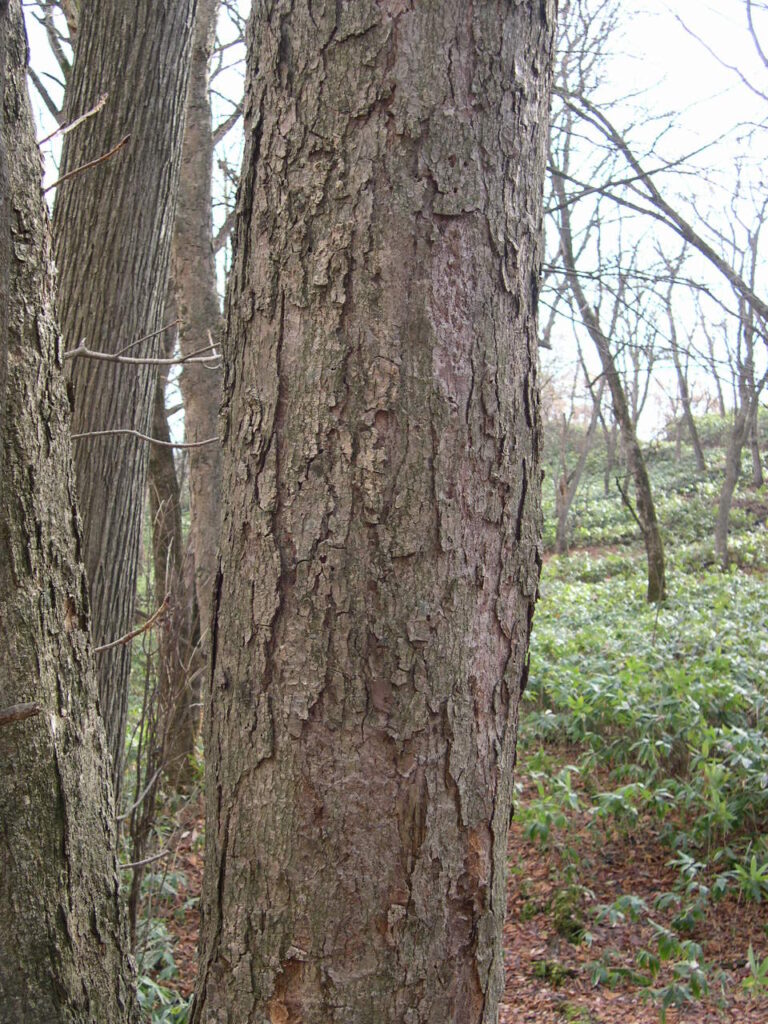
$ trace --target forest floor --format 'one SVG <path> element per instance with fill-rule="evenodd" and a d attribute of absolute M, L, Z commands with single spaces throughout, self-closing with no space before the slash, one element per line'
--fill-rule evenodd
<path fill-rule="evenodd" d="M 627 920 L 613 926 L 589 923 L 591 943 L 568 941 L 564 920 L 580 919 L 581 908 L 562 899 L 569 857 L 577 853 L 579 888 L 598 904 L 612 902 L 620 892 L 633 892 L 652 904 L 656 896 L 672 888 L 677 872 L 667 864 L 670 854 L 647 824 L 622 834 L 606 831 L 597 842 L 595 832 L 572 821 L 567 843 L 545 851 L 524 836 L 521 824 L 513 822 L 509 851 L 508 916 L 504 931 L 506 987 L 499 1024 L 656 1024 L 660 1019 L 659 1007 L 643 997 L 643 990 L 620 972 L 633 970 L 637 951 L 652 945 L 647 922 Z M 768 998 L 751 998 L 740 986 L 747 973 L 745 952 L 751 942 L 759 957 L 768 956 L 768 915 L 766 905 L 725 899 L 715 905 L 704 920 L 698 923 L 692 937 L 703 946 L 710 969 L 721 972 L 708 997 L 686 1007 L 667 1009 L 667 1024 L 713 1024 L 717 1022 L 764 1024 L 768 1021 Z M 203 815 L 201 803 L 190 807 L 181 822 L 170 867 L 180 882 L 176 892 L 159 910 L 173 939 L 177 974 L 170 984 L 184 996 L 191 995 L 195 982 L 203 860 L 202 847 Z M 615 987 L 593 985 L 590 965 L 602 959 L 613 965 Z M 519 798 L 525 800 L 527 783 L 523 775 L 520 780 Z"/>
<path fill-rule="evenodd" d="M 507 920 L 504 931 L 506 986 L 499 1024 L 562 1024 L 657 1024 L 661 1011 L 632 980 L 638 951 L 653 946 L 653 936 L 646 919 L 626 920 L 613 926 L 595 923 L 580 900 L 568 901 L 574 889 L 563 882 L 575 854 L 578 860 L 578 891 L 588 891 L 592 904 L 610 904 L 622 893 L 631 892 L 652 906 L 656 897 L 672 889 L 678 873 L 669 864 L 670 850 L 662 844 L 648 821 L 623 834 L 606 829 L 600 837 L 574 814 L 566 842 L 546 851 L 525 837 L 520 823 L 513 820 L 510 836 Z M 710 995 L 685 1007 L 666 1009 L 667 1024 L 707 1024 L 721 1022 L 764 1024 L 768 1021 L 768 997 L 752 998 L 740 986 L 747 973 L 746 952 L 751 942 L 757 956 L 768 956 L 767 905 L 726 898 L 710 908 L 690 936 L 702 946 L 710 971 L 721 975 L 710 981 Z M 591 964 L 609 963 L 617 976 L 609 984 L 593 985 Z M 587 919 L 591 942 L 571 941 L 563 932 L 575 931 Z M 656 986 L 669 982 L 662 967 Z M 659 924 L 668 924 L 667 914 L 654 914 Z M 522 777 L 520 798 L 526 799 L 526 779 Z"/>

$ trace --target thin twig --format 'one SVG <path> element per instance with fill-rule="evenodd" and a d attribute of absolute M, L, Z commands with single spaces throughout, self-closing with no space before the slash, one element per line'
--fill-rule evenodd
<path fill-rule="evenodd" d="M 40 705 L 34 702 L 14 705 L 4 709 L 0 710 L 0 726 L 2 726 L 27 719 L 35 716 L 39 714 L 41 710 Z"/>
<path fill-rule="evenodd" d="M 150 791 L 152 787 L 162 771 L 162 765 L 154 774 L 150 781 L 140 795 L 124 814 L 118 815 L 115 819 L 118 823 L 127 820 L 135 810 L 139 807 Z"/>
<path fill-rule="evenodd" d="M 138 636 L 150 630 L 168 609 L 171 595 L 167 593 L 162 604 L 150 618 L 138 628 L 129 632 L 123 636 L 112 642 L 92 649 L 94 654 L 100 653 L 128 643 Z"/>
<path fill-rule="evenodd" d="M 131 137 L 129 133 L 118 143 L 111 149 L 99 157 L 80 166 L 65 174 L 50 185 L 43 189 L 44 194 L 50 191 L 76 175 L 108 160 L 126 145 Z"/>
<path fill-rule="evenodd" d="M 38 144 L 41 146 L 50 141 L 60 134 L 65 135 L 73 130 L 102 110 L 108 98 L 108 93 L 104 93 L 99 99 L 95 106 L 85 113 L 77 118 L 66 126 L 60 126 L 54 131 L 47 136 L 40 140 Z"/>
<path fill-rule="evenodd" d="M 115 354 L 119 356 L 132 349 L 144 341 L 153 339 L 168 330 L 174 327 L 181 326 L 183 322 L 180 317 L 166 325 L 148 334 L 141 336 L 119 350 Z M 81 344 L 86 340 L 81 339 Z"/>
<path fill-rule="evenodd" d="M 72 435 L 73 440 L 104 436 L 125 435 L 133 436 L 139 439 L 162 447 L 178 449 L 185 449 L 198 448 L 211 444 L 220 443 L 220 437 L 214 437 L 195 442 L 176 443 L 162 441 L 133 429 L 125 428 L 115 428 L 103 430 L 78 433 Z"/>
<path fill-rule="evenodd" d="M 65 361 L 80 357 L 89 358 L 94 360 L 131 365 L 145 365 L 168 366 L 182 365 L 188 363 L 209 363 L 219 358 L 218 354 L 202 357 L 193 354 L 177 358 L 166 358 L 134 357 L 121 356 L 111 353 L 91 350 L 86 347 L 82 339 L 80 344 L 75 348 L 64 353 L 63 357 Z M 209 351 L 205 349 L 199 351 Z"/>
<path fill-rule="evenodd" d="M 150 864 L 166 857 L 175 851 L 167 849 L 157 854 L 136 862 L 124 864 L 120 864 L 120 869 L 123 870 L 135 869 Z"/>

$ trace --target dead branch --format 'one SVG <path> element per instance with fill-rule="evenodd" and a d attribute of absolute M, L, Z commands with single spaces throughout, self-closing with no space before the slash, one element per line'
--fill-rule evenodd
<path fill-rule="evenodd" d="M 0 727 L 36 716 L 40 713 L 41 709 L 40 705 L 34 702 L 14 705 L 4 709 L 0 709 Z"/>
<path fill-rule="evenodd" d="M 163 441 L 129 428 L 114 428 L 73 434 L 71 439 L 75 440 L 105 436 L 124 435 L 133 436 L 143 441 L 163 447 L 178 449 L 185 449 L 198 448 L 211 444 L 220 443 L 220 437 L 214 437 L 195 442 L 176 443 Z"/>
<path fill-rule="evenodd" d="M 172 849 L 167 849 L 157 854 L 136 862 L 119 865 L 121 870 L 131 870 L 151 864 L 164 858 L 174 852 Z"/>
<path fill-rule="evenodd" d="M 163 602 L 153 615 L 144 623 L 136 629 L 131 631 L 113 642 L 94 648 L 92 653 L 97 654 L 131 642 L 135 638 L 151 629 L 165 613 L 168 609 L 170 600 L 170 594 L 166 594 Z"/>
<path fill-rule="evenodd" d="M 39 141 L 40 146 L 50 141 L 58 135 L 66 135 L 96 114 L 102 110 L 108 98 L 108 93 L 103 93 L 94 107 L 65 126 L 60 126 L 50 134 Z"/>
<path fill-rule="evenodd" d="M 191 353 L 190 355 L 177 358 L 128 357 L 106 352 L 91 350 L 86 347 L 83 339 L 77 347 L 66 352 L 63 356 L 63 360 L 66 361 L 81 357 L 95 360 L 121 364 L 136 365 L 173 366 L 191 363 L 209 363 L 219 358 L 217 354 L 207 356 Z M 208 347 L 199 351 L 208 351 Z"/>
<path fill-rule="evenodd" d="M 71 178 L 108 160 L 124 147 L 132 137 L 128 134 L 111 149 L 99 157 L 80 166 L 67 173 L 50 185 L 43 189 L 44 194 L 52 190 Z"/>
<path fill-rule="evenodd" d="M 183 322 L 180 317 L 170 323 L 148 334 L 141 336 L 118 351 L 115 355 L 121 355 L 135 347 L 144 341 L 152 339 L 162 334 L 167 330 L 172 328 L 181 326 Z"/>

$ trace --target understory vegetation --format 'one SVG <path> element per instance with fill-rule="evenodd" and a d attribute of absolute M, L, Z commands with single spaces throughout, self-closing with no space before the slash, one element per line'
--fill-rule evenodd
<path fill-rule="evenodd" d="M 650 448 L 648 462 L 669 562 L 669 598 L 661 605 L 645 601 L 645 561 L 636 526 L 612 479 L 607 489 L 599 449 L 590 455 L 588 471 L 572 509 L 570 556 L 547 556 L 531 646 L 531 670 L 521 722 L 516 827 L 550 864 L 546 901 L 526 899 L 526 882 L 513 865 L 513 887 L 524 892 L 517 909 L 529 920 L 543 914 L 556 933 L 584 950 L 578 970 L 595 986 L 632 987 L 656 1005 L 663 1021 L 669 1009 L 704 999 L 727 1005 L 735 996 L 768 994 L 768 916 L 760 911 L 768 899 L 768 545 L 766 488 L 750 488 L 746 462 L 732 516 L 729 571 L 720 570 L 714 554 L 713 533 L 724 452 L 709 447 L 710 472 L 698 475 L 689 453 L 663 441 Z M 567 958 L 547 955 L 532 965 L 537 977 L 558 988 L 574 971 Z M 546 513 L 545 544 L 554 546 L 552 507 Z M 612 899 L 605 898 L 605 877 L 613 861 Z"/>
<path fill-rule="evenodd" d="M 748 1006 L 768 996 L 768 747 L 768 532 L 765 525 L 768 492 L 750 487 L 747 462 L 732 514 L 730 571 L 721 571 L 714 555 L 713 530 L 724 455 L 716 433 L 708 448 L 709 472 L 697 475 L 691 455 L 668 441 L 652 444 L 647 456 L 669 561 L 669 598 L 659 606 L 645 600 L 645 557 L 635 521 L 612 478 L 606 491 L 603 455 L 596 445 L 571 512 L 571 555 L 554 556 L 554 507 L 550 478 L 544 479 L 545 561 L 531 647 L 530 675 L 521 717 L 517 803 L 510 855 L 510 921 L 552 934 L 524 966 L 532 983 L 558 992 L 620 990 L 648 999 L 649 1011 L 664 1021 L 672 1008 L 697 1004 L 730 1005 L 739 998 Z M 167 852 L 143 869 L 135 933 L 142 1007 L 155 1024 L 185 1024 L 192 984 L 203 844 L 198 767 L 191 791 L 166 800 L 158 793 L 157 815 L 141 848 L 143 858 Z M 134 653 L 134 679 L 126 801 L 132 802 L 144 784 L 136 775 L 155 640 L 148 633 Z M 563 998 L 559 1020 L 598 1021 L 583 1004 Z M 541 864 L 547 880 L 537 890 L 531 879 L 530 863 Z M 148 608 L 155 602 L 148 576 L 141 597 Z M 124 861 L 136 859 L 126 833 Z M 519 842 L 526 844 L 530 857 L 519 860 Z"/>

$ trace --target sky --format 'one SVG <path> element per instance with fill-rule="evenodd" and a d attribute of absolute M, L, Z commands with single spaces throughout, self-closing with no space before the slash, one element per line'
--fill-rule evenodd
<path fill-rule="evenodd" d="M 758 88 L 768 88 L 768 71 L 763 65 L 747 32 L 744 0 L 620 0 L 621 24 L 609 55 L 601 98 L 615 103 L 611 115 L 617 125 L 630 126 L 633 143 L 641 149 L 658 133 L 657 114 L 674 113 L 674 128 L 661 139 L 660 152 L 671 159 L 706 145 L 707 149 L 695 161 L 707 173 L 698 179 L 677 175 L 661 176 L 665 193 L 694 219 L 701 215 L 715 223 L 721 223 L 733 185 L 737 157 L 743 161 L 750 181 L 763 188 L 763 167 L 768 161 L 768 130 L 756 134 L 748 147 L 744 147 L 744 123 L 765 121 L 768 116 L 768 100 L 753 94 L 725 64 L 733 65 Z M 42 28 L 34 21 L 31 4 L 26 9 L 32 63 L 39 73 L 55 73 Z M 658 430 L 665 402 L 662 391 L 669 386 L 669 369 L 659 371 L 668 374 L 644 418 L 642 433 L 648 438 Z M 42 136 L 56 127 L 32 87 L 31 93 Z M 47 185 L 55 179 L 58 141 L 44 147 Z M 235 94 L 243 87 L 241 77 L 234 70 L 217 81 L 218 90 Z M 563 327 L 557 358 L 575 359 L 572 338 Z M 756 12 L 758 31 L 768 47 L 768 14 Z M 235 133 L 229 138 L 229 159 L 237 164 L 241 144 Z M 704 278 L 712 277 L 710 269 L 694 259 L 693 270 Z M 228 112 L 225 100 L 216 100 L 219 117 Z M 60 91 L 46 79 L 57 99 Z M 248 0 L 241 0 L 241 10 L 247 10 Z M 223 210 L 217 207 L 216 216 L 223 219 Z"/>
<path fill-rule="evenodd" d="M 696 168 L 696 174 L 662 173 L 655 180 L 666 198 L 718 248 L 717 231 L 745 233 L 729 210 L 739 163 L 743 182 L 751 184 L 757 197 L 765 195 L 764 168 L 768 159 L 768 131 L 755 131 L 747 144 L 745 126 L 768 121 L 768 71 L 760 60 L 747 30 L 744 0 L 622 0 L 619 30 L 612 38 L 610 52 L 598 96 L 616 126 L 625 132 L 638 156 L 657 139 L 668 113 L 672 127 L 660 137 L 656 152 L 668 161 L 704 147 L 686 166 Z M 656 364 L 657 379 L 640 425 L 640 434 L 646 441 L 658 433 L 669 407 L 665 392 L 676 392 L 670 358 Z M 561 320 L 553 338 L 554 352 L 543 357 L 546 372 L 560 372 L 569 383 L 578 360 L 572 321 Z M 693 255 L 685 271 L 733 307 L 733 294 L 703 257 Z M 640 219 L 624 231 L 632 240 L 647 234 L 649 246 L 658 239 L 666 255 L 674 256 L 682 247 L 677 237 L 646 219 Z M 696 312 L 690 294 L 679 288 L 674 299 L 681 325 L 693 324 Z M 712 390 L 710 372 L 693 370 L 693 380 L 699 391 Z M 583 344 L 592 376 L 598 375 L 597 360 L 590 341 Z M 758 12 L 756 25 L 768 47 L 768 16 Z M 745 198 L 737 208 L 748 226 L 755 207 Z M 767 96 L 756 96 L 726 64 L 732 65 Z M 590 204 L 584 203 L 574 213 L 574 220 L 587 218 Z M 706 310 L 715 320 L 724 315 L 714 302 Z M 757 288 L 763 294 L 768 283 L 762 267 Z M 658 319 L 662 345 L 666 336 L 665 316 Z M 647 168 L 659 165 L 660 160 L 651 158 L 640 161 Z"/>

